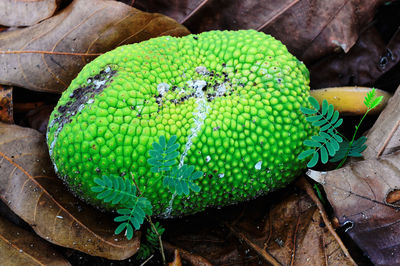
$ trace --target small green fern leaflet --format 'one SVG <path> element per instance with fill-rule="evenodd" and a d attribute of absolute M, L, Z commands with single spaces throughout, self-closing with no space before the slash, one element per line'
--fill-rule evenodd
<path fill-rule="evenodd" d="M 159 234 L 161 237 L 165 230 L 157 221 L 155 224 L 154 222 L 154 228 L 155 228 L 157 232 L 156 233 L 152 227 L 151 227 L 147 229 L 146 233 L 146 237 L 142 244 L 141 245 L 137 255 L 136 258 L 142 260 L 146 259 L 153 253 L 154 253 L 157 248 L 159 239 L 158 236 Z"/>
<path fill-rule="evenodd" d="M 97 193 L 99 193 L 96 197 L 106 202 L 110 202 L 113 204 L 123 203 L 122 204 L 128 203 L 135 200 L 136 196 L 136 188 L 131 181 L 122 177 L 114 175 L 109 176 L 103 176 L 102 179 L 98 178 L 95 178 L 94 181 L 98 186 L 92 187 L 91 190 Z"/>
<path fill-rule="evenodd" d="M 150 150 L 149 153 L 150 157 L 147 162 L 154 167 L 150 169 L 153 173 L 157 173 L 170 170 L 173 165 L 177 164 L 177 159 L 179 156 L 179 152 L 176 150 L 179 148 L 179 144 L 175 143 L 178 137 L 174 135 L 166 142 L 165 136 L 159 136 L 159 143 L 155 142 L 152 143 L 153 150 Z"/>
<path fill-rule="evenodd" d="M 350 151 L 351 151 L 355 141 L 354 141 L 359 128 L 364 119 L 369 112 L 380 104 L 383 99 L 383 96 L 381 96 L 377 97 L 375 88 L 372 89 L 372 90 L 368 92 L 364 99 L 364 103 L 367 108 L 367 110 L 357 126 L 355 127 L 355 131 L 353 135 L 352 139 L 349 143 L 349 147 L 344 157 L 337 167 L 338 168 L 340 168 L 344 163 L 349 155 Z"/>
<path fill-rule="evenodd" d="M 365 97 L 364 102 L 365 105 L 368 109 L 366 113 L 367 113 L 371 110 L 378 106 L 381 102 L 383 100 L 383 96 L 376 97 L 376 89 L 374 88 L 370 91 L 369 91 Z"/>
<path fill-rule="evenodd" d="M 98 186 L 90 188 L 91 190 L 98 193 L 97 198 L 102 200 L 105 202 L 112 202 L 112 204 L 119 204 L 124 207 L 116 212 L 122 216 L 115 217 L 114 221 L 118 222 L 122 222 L 115 231 L 115 234 L 119 234 L 124 230 L 128 240 L 130 240 L 133 236 L 133 226 L 137 231 L 143 222 L 146 215 L 152 215 L 152 207 L 150 202 L 146 198 L 137 196 L 137 188 L 129 179 L 125 179 L 122 177 L 114 175 L 109 177 L 105 176 L 101 179 L 96 177 L 94 181 Z"/>
<path fill-rule="evenodd" d="M 130 204 L 129 209 L 117 209 L 117 213 L 121 215 L 114 218 L 114 222 L 121 222 L 121 224 L 116 228 L 115 233 L 116 235 L 120 234 L 125 229 L 125 234 L 128 240 L 132 239 L 134 230 L 133 231 L 133 226 L 137 230 L 139 230 L 144 221 L 146 215 L 152 215 L 152 206 L 150 202 L 144 197 L 137 197 L 135 201 Z"/>
<path fill-rule="evenodd" d="M 194 166 L 189 166 L 185 164 L 180 167 L 176 166 L 177 162 L 177 158 L 181 155 L 178 151 L 179 145 L 176 141 L 177 138 L 174 134 L 166 143 L 165 137 L 161 136 L 159 139 L 159 143 L 154 142 L 152 145 L 154 149 L 149 151 L 150 158 L 148 159 L 148 163 L 154 167 L 150 168 L 153 173 L 162 173 L 164 187 L 169 188 L 170 192 L 173 193 L 189 195 L 190 191 L 199 192 L 201 188 L 196 184 L 193 181 L 199 178 L 204 174 L 200 171 L 197 171 L 193 174 Z"/>
<path fill-rule="evenodd" d="M 203 174 L 200 170 L 193 173 L 194 169 L 194 166 L 189 166 L 185 164 L 179 168 L 175 165 L 171 170 L 165 177 L 163 181 L 164 186 L 170 189 L 171 193 L 175 193 L 179 195 L 186 194 L 184 195 L 189 195 L 190 190 L 196 192 L 200 192 L 200 187 L 196 184 L 193 181 L 201 177 Z"/>
<path fill-rule="evenodd" d="M 360 138 L 356 140 L 350 146 L 350 142 L 346 140 L 341 143 L 340 144 L 340 149 L 330 161 L 331 162 L 336 162 L 340 161 L 346 157 L 347 154 L 347 156 L 356 157 L 362 157 L 361 153 L 365 150 L 367 146 L 363 144 L 365 143 L 367 139 L 365 136 L 361 136 Z"/>
<path fill-rule="evenodd" d="M 320 158 L 322 163 L 328 163 L 328 158 L 334 156 L 340 147 L 339 145 L 343 140 L 336 128 L 342 125 L 343 119 L 339 118 L 339 112 L 334 110 L 334 107 L 325 100 L 324 99 L 321 107 L 318 102 L 314 97 L 310 96 L 308 99 L 312 107 L 312 108 L 301 107 L 301 112 L 306 116 L 306 120 L 312 123 L 312 126 L 320 127 L 319 135 L 310 137 L 311 139 L 303 141 L 305 145 L 312 148 L 301 153 L 297 158 L 301 160 L 306 158 L 312 155 L 312 157 L 308 163 L 307 166 L 311 168 L 317 164 Z"/>

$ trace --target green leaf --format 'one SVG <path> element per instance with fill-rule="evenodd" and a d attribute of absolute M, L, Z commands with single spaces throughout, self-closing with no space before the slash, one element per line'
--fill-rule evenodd
<path fill-rule="evenodd" d="M 326 142 L 325 145 L 329 154 L 330 157 L 331 155 L 331 157 L 335 155 L 336 151 L 334 147 L 331 143 L 332 142 Z"/>
<path fill-rule="evenodd" d="M 199 178 L 203 175 L 203 172 L 199 171 L 197 171 L 191 176 L 191 180 L 195 180 Z"/>
<path fill-rule="evenodd" d="M 314 109 L 319 110 L 320 108 L 320 106 L 318 102 L 314 97 L 310 96 L 309 98 L 308 96 L 308 100 L 310 103 L 314 108 Z"/>
<path fill-rule="evenodd" d="M 343 122 L 343 119 L 339 119 L 333 127 L 336 128 L 340 126 Z"/>
<path fill-rule="evenodd" d="M 179 168 L 175 166 L 170 171 L 164 178 L 163 183 L 164 187 L 166 187 L 172 192 L 170 193 L 175 193 L 179 195 L 183 194 L 188 195 L 190 191 L 190 189 L 198 193 L 200 187 L 199 187 L 192 182 L 194 180 L 199 178 L 204 175 L 201 171 L 197 171 L 193 174 L 194 166 L 189 166 L 185 164 Z"/>
<path fill-rule="evenodd" d="M 306 140 L 302 143 L 304 143 L 304 145 L 311 147 L 321 147 L 321 144 L 319 142 L 312 140 Z"/>
<path fill-rule="evenodd" d="M 339 116 L 339 112 L 337 111 L 336 110 L 333 114 L 332 118 L 330 122 L 332 124 L 333 124 L 338 120 Z"/>
<path fill-rule="evenodd" d="M 148 152 L 150 158 L 146 161 L 151 165 L 150 172 L 157 173 L 170 170 L 170 167 L 177 164 L 177 159 L 179 156 L 179 152 L 175 150 L 179 148 L 179 144 L 175 142 L 177 138 L 174 134 L 167 143 L 164 136 L 160 136 L 159 139 L 160 143 L 154 142 L 152 143 L 153 149 Z"/>
<path fill-rule="evenodd" d="M 328 121 L 324 119 L 318 121 L 316 121 L 312 123 L 312 125 L 318 127 L 326 124 Z"/>
<path fill-rule="evenodd" d="M 168 142 L 167 147 L 171 147 L 176 142 L 177 138 L 177 136 L 176 135 L 172 135 Z M 179 143 L 178 146 L 179 148 Z"/>
<path fill-rule="evenodd" d="M 313 156 L 309 162 L 308 161 L 307 167 L 311 168 L 315 166 L 318 163 L 319 155 L 316 151 Z"/>
<path fill-rule="evenodd" d="M 311 139 L 318 142 L 322 143 L 326 141 L 326 138 L 324 136 L 320 135 L 315 135 L 317 136 L 312 136 Z M 329 134 L 328 137 L 330 138 Z"/>
<path fill-rule="evenodd" d="M 132 239 L 133 235 L 133 229 L 131 225 L 129 223 L 128 225 L 127 223 L 126 228 L 125 234 L 127 239 L 130 240 Z"/>
<path fill-rule="evenodd" d="M 163 135 L 159 137 L 159 144 L 161 148 L 161 149 L 165 149 L 166 147 L 166 140 L 164 135 Z"/>
<path fill-rule="evenodd" d="M 114 221 L 117 222 L 122 222 L 127 221 L 129 220 L 129 216 L 125 216 L 126 215 L 122 216 L 118 216 L 114 218 Z"/>
<path fill-rule="evenodd" d="M 123 223 L 119 225 L 116 229 L 114 233 L 116 235 L 120 234 L 126 227 L 126 223 Z"/>
<path fill-rule="evenodd" d="M 159 153 L 163 153 L 163 148 L 159 143 L 155 142 L 153 142 L 152 145 L 153 149 L 157 152 Z"/>
<path fill-rule="evenodd" d="M 309 115 L 315 114 L 319 111 L 317 110 L 304 107 L 300 107 L 300 111 L 304 114 Z"/>
<path fill-rule="evenodd" d="M 312 116 L 306 117 L 306 120 L 309 122 L 314 122 L 319 120 L 323 118 L 323 115 L 315 115 L 317 116 Z"/>
<path fill-rule="evenodd" d="M 328 107 L 329 105 L 326 99 L 325 98 L 322 102 L 322 115 L 326 116 L 324 115 L 326 115 L 328 111 Z"/>
<path fill-rule="evenodd" d="M 332 136 L 336 141 L 340 143 L 343 142 L 343 138 L 341 136 L 334 134 L 332 134 Z"/>
<path fill-rule="evenodd" d="M 329 104 L 328 111 L 326 115 L 326 119 L 328 120 L 331 119 L 332 116 L 334 112 L 334 106 L 331 104 Z"/>
<path fill-rule="evenodd" d="M 364 99 L 364 103 L 366 107 L 370 110 L 374 108 L 379 105 L 383 98 L 383 96 L 376 97 L 376 90 L 374 87 L 372 90 L 368 92 Z"/>
<path fill-rule="evenodd" d="M 315 151 L 314 149 L 308 149 L 310 150 L 303 151 L 303 152 L 299 154 L 298 159 L 301 160 L 302 160 L 311 155 L 316 152 Z"/>
<path fill-rule="evenodd" d="M 325 164 L 328 162 L 328 154 L 327 150 L 323 145 L 320 149 L 321 161 L 324 165 Z"/>

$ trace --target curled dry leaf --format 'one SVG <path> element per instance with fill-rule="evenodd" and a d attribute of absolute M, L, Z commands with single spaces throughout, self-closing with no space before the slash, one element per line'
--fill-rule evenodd
<path fill-rule="evenodd" d="M 176 222 L 171 228 L 167 227 L 164 238 L 175 248 L 180 248 L 202 257 L 214 265 L 292 265 L 343 265 L 353 265 L 350 259 L 344 255 L 338 243 L 328 230 L 324 223 L 318 209 L 312 200 L 302 191 L 288 189 L 248 202 L 220 210 L 215 214 L 204 214 L 204 221 L 199 215 L 194 218 Z M 212 217 L 219 217 L 214 221 Z"/>
<path fill-rule="evenodd" d="M 168 266 L 182 266 L 182 263 L 181 258 L 179 252 L 179 250 L 177 249 L 175 249 L 174 254 L 174 260 L 170 263 L 168 263 Z"/>
<path fill-rule="evenodd" d="M 317 99 L 320 105 L 324 99 L 328 101 L 328 103 L 333 105 L 335 110 L 339 111 L 341 115 L 363 115 L 367 111 L 367 107 L 365 106 L 364 101 L 366 94 L 372 90 L 371 88 L 363 87 L 334 87 L 330 88 L 326 88 L 314 90 L 311 90 L 311 96 Z M 368 114 L 376 114 L 382 111 L 391 96 L 390 94 L 382 90 L 376 89 L 376 96 L 383 96 L 382 102 L 375 108 L 371 110 Z"/>
<path fill-rule="evenodd" d="M 55 265 L 65 266 L 70 265 L 50 244 L 34 234 L 18 227 L 0 216 L 0 265 L 14 266 L 27 265 Z"/>
<path fill-rule="evenodd" d="M 43 135 L 34 130 L 0 123 L 0 197 L 9 207 L 15 213 L 30 225 L 38 235 L 51 242 L 66 247 L 76 249 L 94 256 L 98 256 L 118 260 L 127 258 L 134 254 L 139 248 L 139 234 L 135 234 L 133 240 L 127 241 L 123 235 L 115 236 L 113 232 L 115 225 L 111 215 L 99 211 L 86 205 L 75 198 L 67 191 L 60 180 L 56 178 L 51 165 Z"/>
<path fill-rule="evenodd" d="M 10 123 L 10 124 L 14 123 L 13 114 L 13 87 L 7 86 L 1 86 L 0 84 L 0 122 Z"/>
<path fill-rule="evenodd" d="M 55 16 L 48 19 L 39 24 L 23 29 L 0 33 L 0 84 L 11 84 L 34 90 L 52 92 L 62 92 L 85 64 L 92 60 L 98 55 L 121 45 L 138 42 L 162 35 L 180 36 L 189 34 L 187 29 L 172 19 L 162 15 L 146 13 L 119 2 L 102 0 L 74 0 L 72 3 Z"/>
<path fill-rule="evenodd" d="M 323 1 L 313 0 L 305 0 L 259 1 L 255 0 L 235 1 L 205 0 L 172 1 L 160 0 L 135 0 L 134 6 L 138 8 L 152 12 L 159 12 L 170 16 L 186 26 L 192 31 L 196 33 L 213 29 L 256 29 L 272 35 L 288 46 L 289 50 L 301 59 L 308 63 L 338 50 L 346 52 L 355 44 L 361 30 L 373 19 L 376 8 L 387 0 L 354 1 L 342 0 Z"/>
<path fill-rule="evenodd" d="M 328 198 L 341 225 L 349 225 L 347 231 L 352 238 L 371 260 L 376 265 L 400 265 L 400 226 L 398 222 L 400 219 L 400 213 L 398 209 L 400 205 L 389 198 L 391 192 L 396 192 L 400 186 L 400 151 L 392 154 L 383 156 L 378 159 L 371 159 L 348 164 L 346 167 L 325 173 L 309 170 L 309 176 L 323 185 Z"/>
<path fill-rule="evenodd" d="M 2 0 L 0 3 L 0 25 L 15 27 L 22 26 L 28 26 L 33 25 L 41 21 L 50 17 L 54 14 L 58 7 L 60 0 L 19 0 L 17 1 L 13 0 Z"/>

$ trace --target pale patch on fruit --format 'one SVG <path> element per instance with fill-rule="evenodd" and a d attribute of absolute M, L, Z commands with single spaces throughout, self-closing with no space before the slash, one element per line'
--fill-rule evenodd
<path fill-rule="evenodd" d="M 208 113 L 211 108 L 207 103 L 207 100 L 203 90 L 207 86 L 207 82 L 203 80 L 196 80 L 194 81 L 188 81 L 187 83 L 190 89 L 194 90 L 194 96 L 196 100 L 197 107 L 195 112 L 193 114 L 194 126 L 190 129 L 190 133 L 187 141 L 184 147 L 184 150 L 180 158 L 178 167 L 180 168 L 184 165 L 184 161 L 193 143 L 193 139 L 197 136 L 201 129 L 203 125 Z M 171 217 L 171 213 L 173 208 L 173 202 L 176 194 L 175 192 L 172 196 L 168 206 L 162 216 L 168 218 L 166 217 Z"/>
<path fill-rule="evenodd" d="M 261 170 L 262 165 L 262 161 L 260 161 L 255 164 L 255 169 L 257 170 Z"/>
<path fill-rule="evenodd" d="M 168 91 L 170 87 L 170 85 L 166 83 L 161 83 L 157 85 L 157 89 L 159 93 L 161 96 L 162 97 L 164 96 L 167 91 L 168 93 Z"/>
<path fill-rule="evenodd" d="M 94 101 L 94 96 L 104 90 L 107 84 L 107 83 L 111 82 L 112 78 L 116 73 L 116 71 L 112 71 L 108 65 L 104 70 L 101 71 L 96 75 L 87 79 L 87 84 L 84 84 L 75 89 L 72 93 L 69 94 L 69 100 L 65 104 L 58 107 L 57 109 L 58 113 L 54 117 L 49 123 L 48 129 L 46 133 L 47 142 L 49 143 L 49 139 L 50 129 L 57 125 L 57 128 L 53 135 L 53 139 L 49 146 L 49 155 L 52 160 L 54 168 L 56 173 L 58 173 L 58 169 L 53 159 L 53 155 L 56 142 L 57 142 L 58 136 L 62 130 L 65 124 L 70 123 L 72 117 L 78 114 L 87 106 L 91 105 Z"/>

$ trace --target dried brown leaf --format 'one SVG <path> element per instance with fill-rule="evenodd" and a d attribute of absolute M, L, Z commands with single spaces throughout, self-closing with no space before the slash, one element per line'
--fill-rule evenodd
<path fill-rule="evenodd" d="M 71 4 L 55 16 L 48 19 L 39 24 L 23 29 L 0 33 L 0 84 L 11 84 L 34 90 L 53 92 L 62 92 L 81 69 L 87 63 L 98 55 L 121 45 L 138 42 L 162 35 L 182 36 L 189 33 L 187 29 L 172 19 L 159 14 L 152 14 L 143 12 L 119 2 L 102 0 L 74 0 Z"/>
<path fill-rule="evenodd" d="M 398 88 L 393 96 L 389 101 L 386 107 L 380 115 L 374 125 L 369 131 L 367 135 L 367 139 L 366 143 L 367 147 L 363 153 L 364 159 L 376 158 L 382 155 L 389 154 L 395 151 L 400 149 L 400 107 L 400 86 Z"/>
<path fill-rule="evenodd" d="M 34 234 L 18 227 L 0 216 L 0 265 L 14 266 L 25 265 L 53 265 L 55 266 L 70 265 L 50 244 Z"/>
<path fill-rule="evenodd" d="M 0 84 L 0 122 L 9 123 L 11 124 L 14 123 L 13 112 L 13 87 L 7 86 L 1 86 Z"/>
<path fill-rule="evenodd" d="M 168 263 L 168 266 L 182 266 L 182 263 L 181 258 L 179 252 L 179 250 L 177 249 L 175 249 L 174 254 L 174 260 L 170 263 Z"/>
<path fill-rule="evenodd" d="M 220 211 L 216 214 L 203 214 L 209 219 L 201 223 L 202 218 L 197 217 L 179 222 L 171 227 L 167 227 L 164 239 L 172 244 L 174 248 L 181 248 L 195 255 L 200 256 L 215 265 L 290 265 L 338 265 L 353 265 L 350 259 L 344 255 L 338 243 L 324 224 L 318 209 L 312 200 L 301 190 L 296 193 L 292 190 L 273 195 L 272 200 L 265 197 Z M 218 217 L 217 221 L 211 220 L 214 215 Z"/>
<path fill-rule="evenodd" d="M 112 234 L 116 224 L 112 221 L 112 215 L 98 211 L 86 205 L 75 198 L 69 193 L 58 178 L 54 174 L 43 135 L 34 130 L 0 123 L 0 197 L 9 207 L 15 213 L 30 225 L 38 235 L 51 242 L 66 247 L 76 249 L 94 256 L 99 256 L 111 259 L 122 259 L 130 257 L 138 250 L 140 234 L 135 234 L 133 240 L 127 241 L 124 236 Z"/>
<path fill-rule="evenodd" d="M 368 256 L 375 265 L 399 265 L 400 263 L 400 226 L 398 222 L 400 219 L 399 205 L 393 204 L 388 197 L 392 191 L 397 191 L 400 186 L 400 152 L 382 156 L 378 159 L 371 159 L 348 164 L 346 167 L 325 173 L 310 171 L 310 176 L 315 180 L 323 185 L 328 198 L 341 225 L 350 225 L 348 233 L 358 245 Z"/>
<path fill-rule="evenodd" d="M 33 25 L 41 21 L 50 17 L 54 14 L 58 7 L 60 0 L 17 0 L 19 1 L 11 0 L 2 0 L 0 3 L 0 25 L 15 27 L 22 26 L 28 26 Z"/>
<path fill-rule="evenodd" d="M 397 42 L 393 40 L 390 46 L 386 45 L 375 28 L 371 27 L 368 30 L 364 31 L 357 42 L 347 54 L 342 53 L 338 54 L 334 54 L 325 57 L 318 62 L 310 66 L 311 84 L 311 88 L 321 88 L 333 86 L 352 85 L 361 85 L 368 86 L 374 84 L 376 80 L 395 66 L 400 61 L 400 53 L 398 47 L 400 47 L 400 33 Z M 392 45 L 394 49 L 392 53 Z"/>
<path fill-rule="evenodd" d="M 286 44 L 291 52 L 307 63 L 339 50 L 346 52 L 355 44 L 361 30 L 372 20 L 377 7 L 387 1 L 383 0 L 360 1 L 338 0 L 327 1 L 309 0 L 258 1 L 254 0 L 235 1 L 227 0 L 193 0 L 183 1 L 149 0 L 136 0 L 134 6 L 138 8 L 152 12 L 159 12 L 170 16 L 186 26 L 194 33 L 215 29 L 256 29 L 272 35 Z"/>

